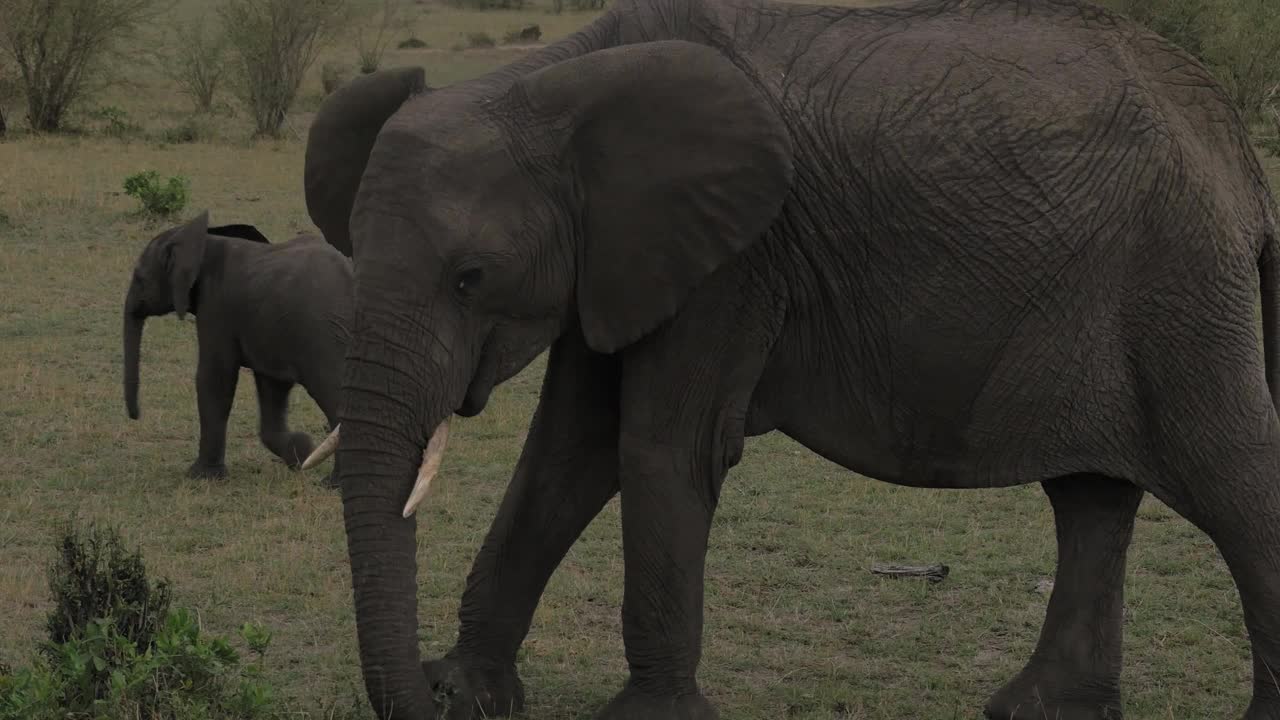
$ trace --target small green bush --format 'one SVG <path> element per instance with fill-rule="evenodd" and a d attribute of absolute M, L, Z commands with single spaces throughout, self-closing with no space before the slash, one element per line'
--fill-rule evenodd
<path fill-rule="evenodd" d="M 194 612 L 171 607 L 168 581 L 150 582 L 139 552 L 125 550 L 115 530 L 94 528 L 86 536 L 67 529 L 59 540 L 59 557 L 48 572 L 55 605 L 47 625 L 49 636 L 32 666 L 16 670 L 0 664 L 0 720 L 253 720 L 269 717 L 275 706 L 272 688 L 262 680 L 262 662 L 272 637 L 264 628 L 246 623 L 239 633 L 257 659 L 246 666 L 226 637 L 205 635 Z"/>
<path fill-rule="evenodd" d="M 112 105 L 95 108 L 87 113 L 88 118 L 96 122 L 98 132 L 109 137 L 120 138 L 126 138 L 141 133 L 141 127 L 137 124 L 132 122 L 127 112 L 120 107 Z"/>
<path fill-rule="evenodd" d="M 171 177 L 163 184 L 157 171 L 149 170 L 128 177 L 124 182 L 124 190 L 127 195 L 137 198 L 141 204 L 143 212 L 154 217 L 165 218 L 175 215 L 183 210 L 187 204 L 189 191 L 189 180 L 183 176 Z"/>
<path fill-rule="evenodd" d="M 466 34 L 467 44 L 468 48 L 485 48 L 494 47 L 496 44 L 495 40 L 487 33 L 482 30 L 477 32 L 471 32 Z"/>
<path fill-rule="evenodd" d="M 593 11 L 603 9 L 607 0 L 552 0 L 552 12 L 559 15 L 567 9 L 576 12 Z"/>
<path fill-rule="evenodd" d="M 148 580 L 146 568 L 139 553 L 126 551 L 117 535 L 92 524 L 83 536 L 72 527 L 65 528 L 59 543 L 59 554 L 49 573 L 51 596 L 55 604 L 46 621 L 46 627 L 50 640 L 56 644 L 67 642 L 77 629 L 85 627 L 93 618 L 113 618 L 118 636 L 139 645 L 148 647 L 170 603 L 170 589 L 164 580 L 152 586 Z"/>
<path fill-rule="evenodd" d="M 332 93 L 345 83 L 349 74 L 348 70 L 342 66 L 335 63 L 325 63 L 321 69 L 321 79 L 323 94 L 326 96 Z"/>
<path fill-rule="evenodd" d="M 412 36 L 398 43 L 397 47 L 400 49 L 420 49 L 428 47 L 428 43 L 414 36 Z"/>
<path fill-rule="evenodd" d="M 198 142 L 209 139 L 212 135 L 212 130 L 208 122 L 194 117 L 188 117 L 176 125 L 163 129 L 156 134 L 156 139 L 163 143 L 172 144 L 181 144 Z"/>
<path fill-rule="evenodd" d="M 526 6 L 526 0 L 446 0 L 449 5 L 458 8 L 480 11 L 493 10 L 523 10 Z"/>

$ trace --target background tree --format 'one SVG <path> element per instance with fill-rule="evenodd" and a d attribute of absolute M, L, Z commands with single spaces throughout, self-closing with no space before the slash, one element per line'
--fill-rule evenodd
<path fill-rule="evenodd" d="M 190 97 L 197 110 L 205 112 L 212 110 L 216 92 L 225 71 L 226 34 L 216 24 L 207 22 L 207 18 L 202 17 L 193 22 L 175 25 L 174 33 L 177 43 L 170 68 L 170 74 L 182 92 Z"/>
<path fill-rule="evenodd" d="M 27 118 L 33 130 L 56 131 L 61 127 L 69 108 L 108 78 L 103 74 L 113 65 L 111 56 L 117 55 L 141 25 L 160 8 L 160 0 L 0 0 L 0 49 L 14 65 L 26 98 Z"/>
<path fill-rule="evenodd" d="M 254 118 L 256 135 L 278 137 L 307 70 L 314 62 L 320 49 L 350 17 L 346 0 L 226 0 L 219 11 L 226 30 L 234 88 Z"/>

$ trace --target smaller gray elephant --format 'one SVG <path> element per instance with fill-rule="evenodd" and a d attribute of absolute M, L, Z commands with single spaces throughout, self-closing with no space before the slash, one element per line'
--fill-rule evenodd
<path fill-rule="evenodd" d="M 195 316 L 198 344 L 196 387 L 200 427 L 199 455 L 188 471 L 188 477 L 225 477 L 226 427 L 241 367 L 253 370 L 259 405 L 259 437 L 264 445 L 291 468 L 297 469 L 314 447 L 308 434 L 290 431 L 287 423 L 288 397 L 295 384 L 301 384 L 318 405 L 332 428 L 337 422 L 341 373 L 352 315 L 353 279 L 351 261 L 317 235 L 303 234 L 283 243 L 271 244 L 254 226 L 241 224 L 209 227 L 207 210 L 193 220 L 155 236 L 143 250 L 134 269 L 124 306 L 124 393 L 129 418 L 138 419 L 139 359 L 144 319 L 176 311 L 181 320 L 188 311 Z"/>

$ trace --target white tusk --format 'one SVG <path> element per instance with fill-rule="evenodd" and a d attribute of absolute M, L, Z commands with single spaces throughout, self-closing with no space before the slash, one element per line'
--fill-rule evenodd
<path fill-rule="evenodd" d="M 410 517 L 424 498 L 442 463 L 449 433 L 450 418 L 446 418 L 434 431 L 423 454 L 423 460 L 418 472 L 416 480 L 402 513 L 403 518 Z"/>
<path fill-rule="evenodd" d="M 323 441 L 320 445 L 316 447 L 306 459 L 301 466 L 301 470 L 309 470 L 336 452 L 338 446 L 340 422 Z"/>

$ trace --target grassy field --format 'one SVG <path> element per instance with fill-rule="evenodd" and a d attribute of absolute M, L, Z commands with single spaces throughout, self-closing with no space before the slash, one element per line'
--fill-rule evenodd
<path fill-rule="evenodd" d="M 229 634 L 243 621 L 262 621 L 276 632 L 267 660 L 269 675 L 291 705 L 317 719 L 350 712 L 362 703 L 341 508 L 336 495 L 318 484 L 324 471 L 289 473 L 257 441 L 252 379 L 245 372 L 229 426 L 228 481 L 195 483 L 182 476 L 196 449 L 193 326 L 170 317 L 150 321 L 143 342 L 141 420 L 127 420 L 121 394 L 120 308 L 135 254 L 158 229 L 133 217 L 134 201 L 120 194 L 123 177 L 148 168 L 193 178 L 190 214 L 208 207 L 215 223 L 252 222 L 277 241 L 310 227 L 301 193 L 302 141 L 248 141 L 244 115 L 218 117 L 211 139 L 190 144 L 165 145 L 148 138 L 187 119 L 187 105 L 155 66 L 88 105 L 120 107 L 143 129 L 134 139 L 20 136 L 0 146 L 0 548 L 0 662 L 26 663 L 39 637 L 47 607 L 44 568 L 52 558 L 51 532 L 69 515 L 115 522 L 144 552 L 153 570 L 174 580 L 178 602 L 197 609 L 208 629 Z M 781 435 L 749 440 L 745 458 L 725 486 L 708 557 L 706 636 L 701 679 L 726 720 L 792 718 L 977 718 L 987 694 L 1020 668 L 1034 644 L 1047 599 L 1035 586 L 1054 572 L 1053 515 L 1039 488 L 959 492 L 909 490 L 869 481 L 825 462 Z M 1237 718 L 1249 700 L 1249 652 L 1235 588 L 1217 552 L 1203 535 L 1149 497 L 1140 514 L 1129 567 L 1126 625 L 1126 704 L 1130 718 Z M 520 660 L 534 718 L 582 718 L 608 699 L 625 679 L 619 617 L 622 571 L 618 508 L 615 500 L 588 530 L 552 579 Z M 539 388 L 540 362 L 498 390 L 483 416 L 458 422 L 446 466 L 419 520 L 420 604 L 424 655 L 432 657 L 450 646 L 463 579 L 509 477 Z M 421 63 L 435 86 L 469 77 L 513 57 L 513 50 L 452 51 L 468 32 L 503 33 L 532 21 L 552 40 L 591 19 L 585 14 L 552 15 L 540 10 L 476 14 L 417 4 L 414 30 L 431 48 L 391 53 L 387 65 Z M 874 562 L 947 563 L 952 575 L 936 586 L 870 574 Z M 324 420 L 304 393 L 294 395 L 294 424 L 319 435 Z M 321 94 L 315 71 L 290 125 L 301 136 Z M 354 50 L 337 47 L 323 60 L 354 64 Z M 1280 188 L 1280 162 L 1268 166 Z"/>

